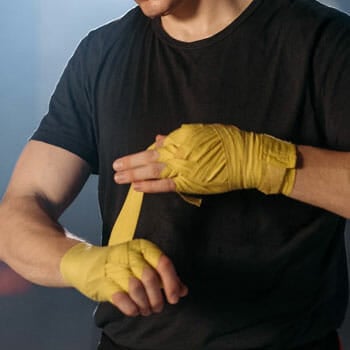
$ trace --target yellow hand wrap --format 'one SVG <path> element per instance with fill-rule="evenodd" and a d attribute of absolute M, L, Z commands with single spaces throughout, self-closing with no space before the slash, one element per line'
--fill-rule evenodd
<path fill-rule="evenodd" d="M 156 268 L 162 253 L 156 245 L 144 239 L 137 239 L 117 245 L 104 247 L 99 247 L 84 243 L 79 243 L 71 248 L 62 258 L 60 266 L 61 274 L 65 282 L 79 290 L 84 295 L 96 301 L 101 302 L 107 301 L 112 302 L 112 295 L 117 292 L 129 292 L 129 281 L 132 276 L 141 279 L 145 267 L 150 266 Z"/>
<path fill-rule="evenodd" d="M 160 162 L 164 162 L 166 167 L 161 174 L 161 178 L 172 178 L 176 185 L 177 191 L 181 193 L 204 194 L 222 193 L 238 189 L 246 189 L 255 188 L 266 194 L 282 193 L 288 195 L 293 188 L 295 177 L 295 169 L 297 157 L 295 145 L 275 138 L 268 135 L 242 131 L 235 126 L 216 124 L 186 124 L 169 134 L 165 139 L 162 147 L 158 149 Z"/>

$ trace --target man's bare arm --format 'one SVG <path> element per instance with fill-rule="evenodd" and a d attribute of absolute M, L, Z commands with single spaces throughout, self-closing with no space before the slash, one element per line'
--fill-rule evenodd
<path fill-rule="evenodd" d="M 296 171 L 296 178 L 293 189 L 288 196 L 292 198 L 324 209 L 349 219 L 350 215 L 350 152 L 341 152 L 300 145 L 301 146 L 297 146 L 298 154 L 298 163 Z M 148 150 L 135 154 L 126 156 L 116 160 L 113 165 L 115 172 L 115 180 L 117 184 L 133 183 L 133 187 L 138 191 L 147 193 L 168 192 L 176 191 L 176 186 L 173 180 L 169 178 L 161 178 L 161 173 L 165 165 L 158 162 L 157 150 Z M 157 144 L 160 148 L 165 136 L 158 136 Z"/>
<path fill-rule="evenodd" d="M 57 221 L 60 215 L 76 196 L 86 181 L 90 173 L 89 165 L 77 156 L 63 149 L 40 142 L 30 141 L 24 150 L 16 166 L 10 183 L 0 206 L 0 259 L 4 261 L 21 275 L 32 282 L 48 286 L 65 286 L 59 271 L 59 264 L 62 257 L 69 248 L 76 244 L 77 240 L 67 236 L 63 228 Z"/>
<path fill-rule="evenodd" d="M 118 274 L 118 258 L 126 255 L 128 245 L 140 245 L 149 247 L 152 242 L 138 242 L 134 241 L 112 247 L 95 247 L 85 243 L 78 244 L 79 240 L 69 236 L 58 222 L 58 218 L 76 196 L 90 174 L 90 167 L 86 162 L 68 151 L 40 142 L 32 141 L 25 148 L 18 162 L 6 193 L 0 207 L 0 260 L 4 261 L 12 268 L 25 278 L 35 283 L 47 286 L 73 286 L 87 296 L 97 301 L 110 301 L 128 316 L 147 315 L 160 312 L 164 305 L 163 289 L 168 302 L 175 305 L 187 292 L 187 288 L 180 280 L 170 259 L 157 248 L 158 255 L 153 267 L 147 265 L 145 253 L 138 254 L 139 270 L 138 278 L 130 273 L 130 277 L 125 278 L 125 274 Z M 105 276 L 107 260 L 115 264 L 117 268 Z M 89 283 L 90 279 L 95 279 L 101 283 Z M 131 254 L 135 254 L 135 249 L 131 249 Z"/>
<path fill-rule="evenodd" d="M 346 218 L 350 219 L 350 152 L 341 152 L 328 150 L 307 146 L 298 146 L 299 160 L 300 164 L 298 166 L 294 187 L 290 195 L 290 197 L 312 205 L 320 207 Z"/>

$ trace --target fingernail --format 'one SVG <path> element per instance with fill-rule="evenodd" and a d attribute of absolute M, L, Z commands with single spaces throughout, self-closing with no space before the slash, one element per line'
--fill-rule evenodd
<path fill-rule="evenodd" d="M 183 297 L 187 295 L 188 293 L 188 287 L 184 285 L 182 288 L 181 295 L 181 297 Z"/>
<path fill-rule="evenodd" d="M 115 177 L 115 181 L 119 183 L 123 181 L 124 179 L 125 181 L 125 177 L 121 174 L 115 174 L 114 179 Z"/>
<path fill-rule="evenodd" d="M 114 162 L 113 168 L 116 170 L 121 170 L 122 168 L 122 163 L 121 161 L 118 161 Z"/>
<path fill-rule="evenodd" d="M 149 310 L 142 310 L 141 313 L 141 315 L 146 317 L 147 316 L 151 315 L 151 311 Z"/>
<path fill-rule="evenodd" d="M 159 307 L 157 307 L 153 309 L 153 312 L 156 313 L 161 313 L 163 309 L 163 306 Z"/>
<path fill-rule="evenodd" d="M 172 300 L 170 300 L 171 304 L 176 304 L 179 300 L 179 296 L 177 294 L 173 294 L 173 296 L 172 294 L 170 299 Z"/>

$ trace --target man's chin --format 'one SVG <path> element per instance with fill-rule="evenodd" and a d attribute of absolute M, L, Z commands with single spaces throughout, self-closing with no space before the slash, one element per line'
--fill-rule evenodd
<path fill-rule="evenodd" d="M 145 16 L 152 18 L 168 15 L 175 6 L 176 2 L 175 1 L 157 0 L 136 0 L 136 2 L 139 6 Z"/>

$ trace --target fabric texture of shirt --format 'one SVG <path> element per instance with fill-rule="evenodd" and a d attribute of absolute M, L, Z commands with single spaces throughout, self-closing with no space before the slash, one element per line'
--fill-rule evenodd
<path fill-rule="evenodd" d="M 86 160 L 99 176 L 99 198 L 103 222 L 103 244 L 107 244 L 112 227 L 125 199 L 128 186 L 114 184 L 112 164 L 117 157 L 143 150 L 151 144 L 156 134 L 167 134 L 184 123 L 217 123 L 232 124 L 244 130 L 268 134 L 294 143 L 350 152 L 350 20 L 348 16 L 311 0 L 255 0 L 233 23 L 212 37 L 190 43 L 181 42 L 169 36 L 162 28 L 159 18 L 146 18 L 137 6 L 121 18 L 90 33 L 81 43 L 68 64 L 51 100 L 49 111 L 32 138 L 64 148 Z M 157 244 L 174 262 L 180 276 L 189 287 L 189 295 L 176 305 L 167 305 L 162 313 L 144 317 L 128 318 L 108 303 L 101 304 L 95 314 L 96 323 L 117 344 L 135 349 L 162 350 L 198 349 L 205 350 L 290 349 L 319 338 L 340 326 L 346 309 L 348 292 L 344 237 L 345 219 L 321 209 L 278 195 L 267 196 L 255 190 L 239 190 L 223 194 L 206 196 L 200 208 L 192 206 L 173 193 L 145 195 L 135 237 L 148 239 Z"/>

